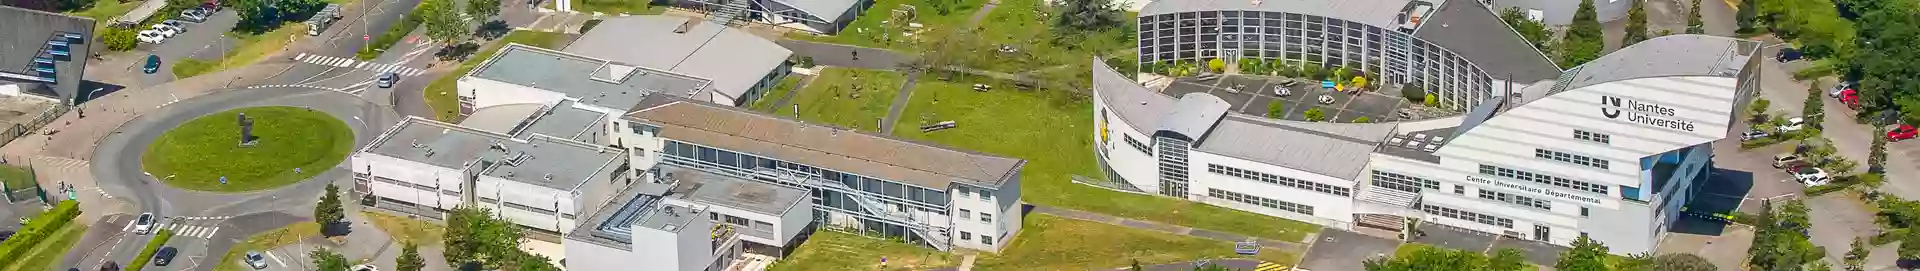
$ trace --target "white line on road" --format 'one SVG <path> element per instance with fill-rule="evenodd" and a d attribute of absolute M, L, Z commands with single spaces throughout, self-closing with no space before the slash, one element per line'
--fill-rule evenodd
<path fill-rule="evenodd" d="M 276 264 L 280 265 L 282 268 L 287 267 L 287 264 L 271 251 L 262 252 L 266 255 L 274 260 Z"/>

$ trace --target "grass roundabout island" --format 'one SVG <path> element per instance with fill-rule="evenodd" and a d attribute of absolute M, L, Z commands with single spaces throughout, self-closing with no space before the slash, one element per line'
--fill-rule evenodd
<path fill-rule="evenodd" d="M 333 168 L 348 156 L 355 142 L 353 132 L 346 123 L 326 113 L 299 107 L 268 106 L 235 109 L 199 117 L 173 128 L 156 139 L 142 157 L 142 166 L 149 173 L 176 188 L 200 191 L 235 192 L 262 190 L 299 182 Z M 244 114 L 252 123 L 252 143 L 243 145 L 239 115 Z"/>

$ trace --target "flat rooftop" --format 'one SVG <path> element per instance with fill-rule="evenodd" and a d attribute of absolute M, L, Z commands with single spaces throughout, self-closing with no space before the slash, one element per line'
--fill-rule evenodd
<path fill-rule="evenodd" d="M 686 97 L 692 97 L 705 91 L 714 82 L 708 79 L 673 72 L 518 44 L 510 44 L 466 76 L 486 79 L 561 93 L 584 103 L 612 109 L 629 108 L 647 95 L 657 93 Z"/>
<path fill-rule="evenodd" d="M 571 191 L 583 183 L 611 181 L 614 170 L 624 157 L 622 150 L 540 135 L 525 139 L 514 138 L 506 134 L 475 129 L 410 116 L 390 129 L 362 151 L 451 169 L 477 170 L 484 175 L 566 191 Z"/>
<path fill-rule="evenodd" d="M 1414 31 L 1415 36 L 1454 53 L 1483 70 L 1492 80 L 1503 80 L 1518 84 L 1528 84 L 1557 77 L 1563 72 L 1560 67 L 1533 46 L 1503 21 L 1491 10 L 1473 1 L 1445 1 Z"/>
<path fill-rule="evenodd" d="M 708 89 L 736 98 L 740 97 L 791 56 L 791 51 L 759 36 L 703 19 L 662 15 L 607 17 L 597 26 L 566 47 L 563 51 L 644 67 L 666 70 L 713 80 Z M 834 4 L 826 2 L 838 2 L 840 12 L 850 6 L 851 0 L 801 0 L 802 3 Z"/>
<path fill-rule="evenodd" d="M 532 115 L 520 130 L 513 132 L 517 137 L 526 138 L 533 134 L 545 135 L 588 143 L 605 143 L 597 142 L 603 133 L 607 114 L 591 110 L 576 107 L 574 101 L 564 101 L 548 109 Z"/>
<path fill-rule="evenodd" d="M 705 208 L 690 208 L 686 206 L 673 206 L 667 203 L 662 196 L 675 187 L 672 183 L 635 182 L 616 194 L 605 204 L 598 207 L 582 221 L 586 222 L 565 235 L 565 238 L 630 251 L 632 247 L 632 233 L 636 230 L 659 230 L 675 232 L 684 230 L 693 219 L 706 219 Z M 698 229 L 706 232 L 713 229 Z"/>
<path fill-rule="evenodd" d="M 661 127 L 661 137 L 707 146 L 808 164 L 812 166 L 909 184 L 942 191 L 956 182 L 972 186 L 999 189 L 1018 173 L 1026 161 L 1019 159 L 985 154 L 798 121 L 793 119 L 751 111 L 736 107 L 675 97 L 652 96 L 640 103 L 624 118 Z"/>
<path fill-rule="evenodd" d="M 662 164 L 659 168 L 659 172 L 671 175 L 670 179 L 675 180 L 677 184 L 664 196 L 699 203 L 723 206 L 773 216 L 780 216 L 801 201 L 809 198 L 808 191 L 704 172 L 699 170 Z"/>

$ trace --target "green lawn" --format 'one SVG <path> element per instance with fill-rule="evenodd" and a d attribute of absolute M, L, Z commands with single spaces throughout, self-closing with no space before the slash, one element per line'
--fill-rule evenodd
<path fill-rule="evenodd" d="M 282 228 L 260 233 L 250 237 L 244 241 L 235 244 L 216 264 L 214 271 L 248 271 L 253 269 L 244 265 L 241 261 L 244 254 L 249 251 L 264 251 L 268 249 L 296 243 L 303 239 L 319 236 L 319 226 L 311 221 L 300 221 Z"/>
<path fill-rule="evenodd" d="M 791 103 L 799 105 L 800 119 L 864 131 L 875 131 L 880 120 L 884 118 L 894 99 L 905 80 L 905 75 L 891 70 L 870 70 L 833 67 L 826 69 L 797 96 Z M 790 115 L 793 109 L 779 111 L 782 115 Z"/>
<path fill-rule="evenodd" d="M 1419 243 L 1403 243 L 1401 246 L 1397 247 L 1394 253 L 1394 257 L 1404 257 L 1425 249 L 1432 249 L 1451 250 L 1451 249 Z M 1529 262 L 1521 271 L 1533 271 L 1538 270 L 1540 266 Z M 1491 255 L 1481 254 L 1485 256 L 1489 256 Z"/>
<path fill-rule="evenodd" d="M 765 94 L 749 106 L 752 110 L 764 112 L 772 112 L 774 105 L 781 99 L 792 92 L 794 86 L 798 84 L 803 79 L 803 75 L 794 74 L 787 76 Z"/>
<path fill-rule="evenodd" d="M 100 33 L 117 18 L 137 7 L 144 2 L 138 1 L 133 1 L 123 2 L 111 0 L 96 0 L 88 7 L 74 11 L 68 12 L 66 14 L 94 19 L 96 25 L 94 29 L 94 33 Z"/>
<path fill-rule="evenodd" d="M 413 218 L 377 212 L 362 212 L 376 227 L 390 235 L 398 241 L 408 242 L 422 246 L 437 246 L 443 244 L 443 237 L 446 230 L 444 226 Z"/>
<path fill-rule="evenodd" d="M 836 35 L 828 36 L 821 36 L 796 32 L 791 38 L 867 47 L 884 48 L 911 52 L 920 45 L 902 34 L 909 30 L 904 22 L 891 22 L 895 9 L 904 5 L 915 6 L 916 19 L 906 22 L 916 22 L 924 26 L 921 31 L 936 28 L 952 28 L 963 27 L 974 12 L 987 2 L 986 0 L 961 0 L 947 1 L 949 9 L 944 15 L 932 6 L 927 4 L 929 0 L 876 0 L 863 16 L 857 18 Z M 1001 6 L 992 12 L 998 12 L 1007 7 Z M 890 21 L 884 25 L 881 21 Z"/>
<path fill-rule="evenodd" d="M 623 13 L 633 15 L 655 15 L 663 13 L 667 7 L 653 6 L 650 1 L 620 0 L 565 0 L 572 1 L 572 10 L 587 13 L 599 12 L 614 15 Z"/>
<path fill-rule="evenodd" d="M 807 241 L 795 249 L 792 254 L 767 269 L 771 271 L 851 270 L 922 270 L 957 266 L 961 257 L 952 254 L 898 241 L 865 237 L 846 233 L 818 229 Z M 879 262 L 880 257 L 888 259 L 886 268 L 882 269 Z"/>
<path fill-rule="evenodd" d="M 36 186 L 33 174 L 29 168 L 19 166 L 0 164 L 0 182 L 4 182 L 7 189 L 16 190 Z"/>
<path fill-rule="evenodd" d="M 457 123 L 460 119 L 456 85 L 458 79 L 490 58 L 506 44 L 515 43 L 544 48 L 554 49 L 566 41 L 566 34 L 534 31 L 514 30 L 462 62 L 453 72 L 436 79 L 428 85 L 424 92 L 424 100 L 434 111 L 437 120 L 453 123 Z"/>
<path fill-rule="evenodd" d="M 226 192 L 249 191 L 276 187 L 301 181 L 328 170 L 341 162 L 352 150 L 355 135 L 346 123 L 328 114 L 298 107 L 271 106 L 236 109 L 212 114 L 186 122 L 162 135 L 148 149 L 142 161 L 145 170 L 175 187 L 192 190 Z M 258 139 L 257 146 L 245 147 L 239 146 L 237 115 L 243 113 L 254 121 L 253 133 Z M 229 180 L 228 184 L 219 183 L 223 176 Z"/>
<path fill-rule="evenodd" d="M 11 264 L 5 271 L 23 271 L 56 270 L 56 265 L 87 230 L 87 226 L 82 223 L 67 223 L 64 227 L 54 232 L 52 236 L 42 240 L 20 257 L 19 261 Z"/>
<path fill-rule="evenodd" d="M 928 77 L 918 81 L 911 102 L 896 126 L 893 136 L 939 143 L 971 150 L 1026 159 L 1023 180 L 1023 199 L 1033 204 L 1090 211 L 1111 215 L 1296 242 L 1320 228 L 1315 225 L 1171 198 L 1118 192 L 1071 183 L 1071 176 L 1101 177 L 1093 150 L 1092 106 L 1087 97 L 1058 91 L 1023 91 L 1002 85 L 989 92 L 971 91 L 969 82 L 945 82 Z M 957 128 L 925 133 L 918 131 L 918 125 L 948 120 L 956 121 Z"/>
<path fill-rule="evenodd" d="M 237 44 L 219 60 L 183 59 L 172 64 L 172 71 L 176 78 L 187 78 L 204 74 L 214 73 L 230 69 L 249 66 L 268 56 L 280 51 L 300 38 L 304 36 L 307 27 L 302 23 L 288 23 L 274 30 L 259 34 L 244 34 L 233 32 L 227 34 L 237 36 Z"/>
<path fill-rule="evenodd" d="M 1234 252 L 1234 243 L 1193 237 L 1171 235 L 1159 232 L 1121 227 L 1100 223 L 1043 215 L 1027 215 L 1022 231 L 1007 248 L 996 255 L 982 255 L 975 263 L 975 270 L 1106 270 L 1128 266 L 1135 260 L 1144 265 L 1192 261 L 1200 259 L 1242 258 Z M 1295 253 L 1267 248 L 1253 258 L 1288 265 L 1294 264 L 1298 259 Z"/>

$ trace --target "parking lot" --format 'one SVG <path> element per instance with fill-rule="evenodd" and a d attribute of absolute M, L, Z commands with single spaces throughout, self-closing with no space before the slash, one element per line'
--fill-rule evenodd
<path fill-rule="evenodd" d="M 185 30 L 165 39 L 160 43 L 141 42 L 134 51 L 119 53 L 105 61 L 100 61 L 93 65 L 99 65 L 103 74 L 89 73 L 89 80 L 108 82 L 122 85 L 131 88 L 140 88 L 153 86 L 173 81 L 175 76 L 171 72 L 171 67 L 181 59 L 190 58 L 205 60 L 217 60 L 222 58 L 238 41 L 227 32 L 237 25 L 239 18 L 231 8 L 214 13 L 203 22 L 185 22 Z M 162 65 L 155 73 L 149 74 L 144 73 L 143 68 L 148 55 L 159 56 Z M 131 27 L 137 31 L 151 29 L 150 23 Z M 166 16 L 179 14 L 157 14 L 153 16 Z M 103 93 L 90 93 L 91 96 L 105 95 Z"/>
<path fill-rule="evenodd" d="M 1218 97 L 1233 105 L 1233 110 L 1250 115 L 1267 116 L 1270 103 L 1279 102 L 1282 107 L 1281 119 L 1306 121 L 1306 111 L 1320 107 L 1326 118 L 1334 122 L 1351 122 L 1355 119 L 1365 117 L 1372 122 L 1385 122 L 1400 121 L 1399 112 L 1411 106 L 1405 99 L 1372 91 L 1353 93 L 1342 93 L 1329 88 L 1322 88 L 1318 81 L 1292 80 L 1299 82 L 1289 87 L 1284 87 L 1289 93 L 1283 97 L 1278 90 L 1288 79 L 1264 76 L 1226 75 L 1210 80 L 1197 80 L 1193 78 L 1178 79 L 1164 90 L 1167 94 L 1177 97 L 1191 93 L 1207 93 Z M 1322 104 L 1322 96 L 1330 98 Z"/>
<path fill-rule="evenodd" d="M 1398 240 L 1376 237 L 1342 230 L 1327 229 L 1320 231 L 1319 239 L 1315 239 L 1299 266 L 1308 270 L 1323 271 L 1363 271 L 1362 261 L 1376 257 L 1390 257 L 1402 242 Z"/>

